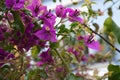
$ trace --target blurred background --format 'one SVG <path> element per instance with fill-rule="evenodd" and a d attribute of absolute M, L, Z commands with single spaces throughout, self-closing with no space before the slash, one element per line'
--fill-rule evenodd
<path fill-rule="evenodd" d="M 120 1 L 118 0 L 113 0 L 113 3 L 111 2 L 110 1 L 105 4 L 104 5 L 105 0 L 90 0 L 97 3 L 95 4 L 93 4 L 92 7 L 93 10 L 98 11 L 100 9 L 102 13 L 103 11 L 103 15 L 99 17 L 99 15 L 97 18 L 91 19 L 91 21 L 89 23 L 91 28 L 94 30 L 94 26 L 93 28 L 92 23 L 96 23 L 99 24 L 100 28 L 99 31 L 100 29 L 99 33 L 103 31 L 102 28 L 103 28 L 105 19 L 108 17 L 108 13 L 107 9 L 111 6 L 113 5 L 112 9 L 113 13 L 113 14 L 112 18 L 117 25 L 120 26 L 120 8 L 119 10 L 120 6 Z M 66 7 L 72 7 L 70 8 L 80 9 L 82 11 L 86 11 L 87 13 L 87 8 L 85 7 L 81 7 L 81 6 L 84 2 L 84 0 L 62 0 L 60 3 L 59 0 L 56 0 L 55 4 L 54 2 L 51 2 L 54 0 L 42 0 L 42 3 L 47 6 L 48 6 L 48 8 L 54 11 L 55 6 L 61 4 Z M 119 53 L 116 51 L 111 54 L 115 54 L 112 60 L 112 63 L 116 65 L 120 65 L 120 53 Z M 99 71 L 103 71 L 99 74 L 101 75 L 104 73 L 102 72 L 107 72 L 107 68 L 106 68 L 108 64 L 108 63 L 103 64 L 102 62 L 101 64 L 93 65 L 95 66 L 91 66 L 89 67 L 95 68 L 97 65 L 97 67 L 100 66 L 102 67 L 99 67 Z M 116 42 L 115 41 L 115 46 L 119 49 L 120 49 L 120 45 Z M 110 48 L 110 47 L 109 45 L 105 43 L 106 47 L 108 47 L 108 50 L 104 50 L 107 52 Z M 95 53 L 96 53 L 95 51 L 91 50 L 89 51 L 94 54 Z M 69 23 L 67 23 L 65 24 L 69 26 Z M 91 70 L 90 73 L 91 74 L 92 74 Z M 100 38 L 98 37 L 97 37 L 98 39 Z M 75 4 L 77 5 L 74 5 Z"/>
<path fill-rule="evenodd" d="M 112 6 L 112 2 L 108 2 L 105 4 L 104 5 L 105 0 L 90 0 L 97 3 L 92 5 L 93 10 L 98 11 L 98 9 L 99 9 L 104 12 L 102 16 L 99 17 L 99 16 L 95 19 L 91 19 L 91 22 L 88 24 L 91 24 L 90 28 L 91 27 L 93 29 L 95 28 L 93 27 L 92 27 L 92 23 L 96 23 L 99 24 L 100 30 L 101 33 L 102 31 L 102 27 L 103 29 L 105 19 L 108 17 L 107 11 L 108 13 L 107 8 L 111 6 Z M 54 10 L 55 6 L 61 4 L 66 7 L 72 7 L 70 8 L 80 9 L 82 11 L 86 11 L 87 13 L 87 8 L 85 7 L 81 7 L 82 3 L 83 5 L 84 0 L 62 0 L 60 3 L 59 0 L 56 0 L 55 4 L 54 2 L 51 1 L 53 0 L 42 0 L 42 3 L 47 6 L 50 6 L 47 8 Z M 112 1 L 116 4 L 115 5 L 114 4 L 112 8 L 113 14 L 112 19 L 113 19 L 115 23 L 119 26 L 120 24 L 120 9 L 119 11 L 120 1 L 118 0 L 114 0 Z M 120 58 L 120 53 L 118 53 L 117 51 L 114 53 L 112 53 L 116 55 L 115 56 L 113 59 L 113 63 L 116 64 L 120 64 L 119 60 Z M 120 46 L 116 41 L 115 45 L 119 50 L 120 48 Z M 89 50 L 92 51 L 91 53 L 95 53 L 94 52 L 95 51 Z M 109 45 L 106 44 L 108 48 L 109 48 Z M 73 4 L 78 3 L 75 5 Z M 99 37 L 98 38 L 99 40 Z"/>

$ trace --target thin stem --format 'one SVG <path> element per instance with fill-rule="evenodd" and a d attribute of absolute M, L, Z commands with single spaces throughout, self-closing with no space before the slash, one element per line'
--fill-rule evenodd
<path fill-rule="evenodd" d="M 117 3 L 120 1 L 120 0 L 115 1 L 117 2 L 113 2 L 113 4 L 104 10 L 102 11 L 104 12 L 108 10 L 108 9 L 112 7 Z"/>
<path fill-rule="evenodd" d="M 103 12 L 103 13 L 107 11 L 108 9 L 113 7 L 114 5 L 120 1 L 120 0 L 115 1 L 117 2 L 113 2 L 113 4 L 101 12 Z M 92 23 L 93 23 L 94 19 L 89 22 Z"/>
<path fill-rule="evenodd" d="M 20 61 L 21 63 L 20 70 L 21 72 L 24 66 L 24 63 L 23 56 L 21 56 Z"/>
<path fill-rule="evenodd" d="M 59 56 L 63 63 L 66 67 L 68 71 L 69 72 L 70 72 L 69 68 L 67 64 L 61 55 L 57 50 L 58 49 L 54 49 L 58 56 Z"/>
<path fill-rule="evenodd" d="M 117 48 L 111 43 L 98 33 L 97 32 L 93 30 L 85 24 L 82 24 L 83 26 L 87 28 L 91 31 L 97 35 L 107 43 L 117 51 L 120 53 L 120 50 Z M 66 19 L 65 23 L 67 21 Z M 115 3 L 114 2 L 114 4 L 115 4 Z"/>
<path fill-rule="evenodd" d="M 20 76 L 16 76 L 18 77 L 14 80 L 19 80 L 26 72 L 25 68 L 19 75 Z"/>
<path fill-rule="evenodd" d="M 83 24 L 84 26 L 97 35 L 107 43 L 117 51 L 120 53 L 120 50 L 117 48 L 111 43 L 98 33 L 93 30 L 85 24 Z"/>
<path fill-rule="evenodd" d="M 23 55 L 19 55 L 21 56 L 20 59 L 21 64 L 20 67 L 19 71 L 20 71 L 18 75 L 15 80 L 17 80 L 21 78 L 26 72 L 26 69 L 24 65 L 25 65 L 24 60 L 24 59 Z"/>
<path fill-rule="evenodd" d="M 61 19 L 55 26 L 56 29 L 57 27 L 57 26 L 61 23 L 63 19 L 61 17 Z"/>
<path fill-rule="evenodd" d="M 19 56 L 14 58 L 13 58 L 9 60 L 5 60 L 7 59 L 0 61 L 0 63 L 5 63 L 14 61 L 20 58 Z"/>
<path fill-rule="evenodd" d="M 7 18 L 7 20 L 9 24 L 11 30 L 12 28 L 12 24 L 9 19 L 7 15 L 8 14 L 8 10 L 5 15 L 6 20 Z"/>

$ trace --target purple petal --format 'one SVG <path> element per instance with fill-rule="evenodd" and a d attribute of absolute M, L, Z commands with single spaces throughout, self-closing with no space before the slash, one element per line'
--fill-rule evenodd
<path fill-rule="evenodd" d="M 15 2 L 15 0 L 6 0 L 5 2 L 6 6 L 8 9 L 12 8 Z"/>
<path fill-rule="evenodd" d="M 48 26 L 53 26 L 54 25 L 56 21 L 55 22 L 56 16 L 55 15 L 50 12 L 52 11 L 46 11 L 44 14 L 39 17 L 42 21 L 43 19 L 44 24 L 46 24 Z"/>
<path fill-rule="evenodd" d="M 40 61 L 36 63 L 36 66 L 42 66 L 44 63 L 41 61 Z"/>
<path fill-rule="evenodd" d="M 92 49 L 98 50 L 99 52 L 100 48 L 100 43 L 98 41 L 94 41 L 90 43 L 85 43 L 85 45 Z"/>
<path fill-rule="evenodd" d="M 19 2 L 16 1 L 16 2 L 13 7 L 14 10 L 18 10 L 23 8 L 24 6 L 25 0 L 19 0 Z"/>
<path fill-rule="evenodd" d="M 65 8 L 61 5 L 57 5 L 56 10 L 55 8 L 55 12 L 57 16 L 58 17 L 65 18 L 66 16 L 67 11 L 66 8 Z"/>
<path fill-rule="evenodd" d="M 79 52 L 75 50 L 73 53 L 74 55 L 78 56 L 80 53 Z"/>
<path fill-rule="evenodd" d="M 30 10 L 33 16 L 36 17 L 41 13 L 44 13 L 47 9 L 47 7 L 46 6 L 42 6 L 41 3 L 41 1 L 39 0 L 32 0 L 32 3 L 26 7 L 29 11 Z"/>
<path fill-rule="evenodd" d="M 7 57 L 7 59 L 14 58 L 15 57 L 13 53 L 12 55 L 11 52 Z"/>
<path fill-rule="evenodd" d="M 45 63 L 53 63 L 54 61 L 51 55 L 48 53 L 50 49 L 49 49 L 46 51 L 41 53 L 39 57 L 40 57 L 42 62 Z"/>
<path fill-rule="evenodd" d="M 0 66 L 4 65 L 4 63 L 0 63 Z"/>
<path fill-rule="evenodd" d="M 69 15 L 69 21 L 73 22 L 77 21 L 81 23 L 84 23 L 84 21 L 80 16 L 79 18 L 80 12 L 80 10 L 79 12 L 76 8 L 76 10 L 69 8 L 67 8 L 67 12 L 69 13 L 68 17 Z"/>
<path fill-rule="evenodd" d="M 69 47 L 67 51 L 73 53 L 74 52 L 74 48 L 73 47 Z"/>
<path fill-rule="evenodd" d="M 84 36 L 85 45 L 88 47 L 92 49 L 94 49 L 99 51 L 100 50 L 100 43 L 98 41 L 93 40 L 93 37 L 92 36 Z M 90 38 L 91 37 L 91 39 Z M 92 39 L 92 40 L 91 40 Z"/>
<path fill-rule="evenodd" d="M 35 36 L 42 40 L 48 41 L 55 42 L 57 41 L 56 36 L 55 30 L 54 29 L 49 27 L 50 29 L 48 32 L 45 28 L 47 27 L 44 26 L 43 28 L 35 33 L 34 34 Z"/>
<path fill-rule="evenodd" d="M 81 58 L 82 61 L 87 62 L 88 60 L 86 56 L 84 55 L 82 55 Z"/>

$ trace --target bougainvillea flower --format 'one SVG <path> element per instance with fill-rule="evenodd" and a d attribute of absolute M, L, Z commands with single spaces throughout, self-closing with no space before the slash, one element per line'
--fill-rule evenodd
<path fill-rule="evenodd" d="M 81 60 L 80 53 L 80 51 L 79 51 L 73 47 L 69 47 L 67 51 L 73 54 L 74 54 L 74 55 L 78 62 L 82 61 Z"/>
<path fill-rule="evenodd" d="M 0 48 L 0 62 L 4 60 L 8 60 L 15 57 L 14 56 L 14 55 L 8 52 L 4 51 L 4 49 Z M 0 67 L 1 66 L 5 63 L 0 63 Z"/>
<path fill-rule="evenodd" d="M 6 14 L 10 22 L 13 23 L 14 22 L 14 18 L 12 13 L 9 12 Z"/>
<path fill-rule="evenodd" d="M 19 44 L 27 51 L 32 47 L 37 44 L 36 39 L 34 36 L 26 36 L 22 38 L 25 38 L 21 40 L 23 41 L 21 43 L 23 44 Z M 26 45 L 27 45 L 27 46 L 26 47 Z"/>
<path fill-rule="evenodd" d="M 77 55 L 81 54 L 76 50 L 72 53 L 77 56 Z"/>
<path fill-rule="evenodd" d="M 83 40 L 84 39 L 83 36 L 79 36 L 78 35 L 77 40 Z"/>
<path fill-rule="evenodd" d="M 23 24 L 25 25 L 25 34 L 31 34 L 32 28 L 33 30 L 34 25 L 32 21 L 33 20 L 30 16 L 23 12 L 20 14 Z"/>
<path fill-rule="evenodd" d="M 16 0 L 14 5 L 13 8 L 14 10 L 18 10 L 23 8 L 24 6 L 25 0 Z"/>
<path fill-rule="evenodd" d="M 57 16 L 58 17 L 65 18 L 66 16 L 67 11 L 66 8 L 61 5 L 57 5 L 56 10 L 55 8 L 55 12 Z"/>
<path fill-rule="evenodd" d="M 69 47 L 67 51 L 70 53 L 72 53 L 77 56 L 78 54 L 79 56 L 79 52 L 73 47 Z"/>
<path fill-rule="evenodd" d="M 32 0 L 31 4 L 26 7 L 26 8 L 30 10 L 33 16 L 36 17 L 41 13 L 44 13 L 47 9 L 47 7 L 46 6 L 42 6 L 41 3 L 41 1 L 39 0 Z"/>
<path fill-rule="evenodd" d="M 32 18 L 30 16 L 23 12 L 21 12 L 20 15 L 24 24 L 26 25 L 32 22 Z"/>
<path fill-rule="evenodd" d="M 70 53 L 73 53 L 74 51 L 74 47 L 70 47 L 66 50 Z"/>
<path fill-rule="evenodd" d="M 95 58 L 95 55 L 93 54 L 89 54 L 89 57 L 94 58 Z"/>
<path fill-rule="evenodd" d="M 56 21 L 55 22 L 56 16 L 53 14 L 52 13 L 50 9 L 49 11 L 47 11 L 42 15 L 39 17 L 43 22 L 45 25 L 52 26 L 54 25 Z"/>
<path fill-rule="evenodd" d="M 3 29 L 3 27 L 4 26 L 0 25 L 0 41 L 1 41 L 5 38 L 4 33 L 4 31 L 7 31 Z"/>
<path fill-rule="evenodd" d="M 65 69 L 62 67 L 57 67 L 56 70 L 56 72 L 61 72 Z"/>
<path fill-rule="evenodd" d="M 36 63 L 36 66 L 42 66 L 44 63 L 41 61 L 40 61 Z"/>
<path fill-rule="evenodd" d="M 37 62 L 37 65 L 40 66 L 44 64 L 44 63 L 47 64 L 53 64 L 54 62 L 53 58 L 52 57 L 49 53 L 50 49 L 49 49 L 46 51 L 42 52 L 39 56 L 41 59 L 41 61 Z"/>
<path fill-rule="evenodd" d="M 30 48 L 33 47 L 34 45 L 39 45 L 39 39 L 33 34 L 33 27 L 34 27 L 34 24 L 29 20 L 30 22 L 27 21 L 23 19 L 23 16 L 22 19 L 23 19 L 23 22 L 25 24 L 25 27 L 24 27 L 24 34 L 20 32 L 21 31 L 13 32 L 13 34 L 16 34 L 10 37 L 10 40 L 9 40 L 12 44 L 16 45 L 18 47 L 18 50 L 23 51 L 24 50 L 28 51 Z M 17 38 L 15 38 L 17 36 Z M 29 18 L 28 18 L 29 19 Z"/>
<path fill-rule="evenodd" d="M 70 8 L 67 8 L 67 11 L 69 14 L 68 13 L 69 21 L 73 22 L 77 21 L 81 23 L 84 23 L 84 21 L 80 16 L 79 18 L 80 13 L 81 12 L 76 9 L 75 10 Z"/>
<path fill-rule="evenodd" d="M 33 35 L 29 34 L 25 34 L 23 35 L 18 37 L 18 39 L 15 39 L 13 38 L 9 41 L 13 42 L 11 43 L 17 45 L 19 51 L 21 51 L 21 52 L 25 50 L 27 51 L 32 47 L 35 45 L 38 45 L 39 44 L 39 40 Z"/>
<path fill-rule="evenodd" d="M 18 31 L 12 32 L 12 34 L 15 34 L 11 36 L 9 40 L 12 44 L 16 45 L 20 51 L 26 50 L 27 51 L 33 46 L 39 44 L 38 40 L 40 39 L 36 38 L 35 34 L 34 36 L 33 33 L 34 31 L 33 30 L 34 24 L 32 22 L 32 18 L 28 15 L 24 14 L 26 13 L 22 13 L 20 14 L 21 18 L 21 19 L 24 25 L 24 35 L 22 32 Z M 15 38 L 16 37 L 18 38 Z"/>
<path fill-rule="evenodd" d="M 25 34 L 21 36 L 20 35 L 18 39 L 14 39 L 14 38 L 10 40 L 13 44 L 17 45 L 19 51 L 24 51 L 24 50 L 28 51 L 29 49 L 35 45 L 37 45 L 39 43 L 37 38 L 34 36 L 30 34 Z"/>
<path fill-rule="evenodd" d="M 12 8 L 16 0 L 6 0 L 5 2 L 6 6 L 8 9 Z"/>
<path fill-rule="evenodd" d="M 8 9 L 13 8 L 13 10 L 18 10 L 23 8 L 24 6 L 25 0 L 6 0 L 5 2 L 6 6 Z"/>
<path fill-rule="evenodd" d="M 57 41 L 56 36 L 55 29 L 51 27 L 44 25 L 41 30 L 40 30 L 33 34 L 35 35 L 35 36 L 42 40 L 48 41 L 55 42 Z"/>
<path fill-rule="evenodd" d="M 26 34 L 31 34 L 32 30 L 33 30 L 34 24 L 32 22 L 30 23 L 26 26 L 25 33 Z"/>
<path fill-rule="evenodd" d="M 97 50 L 99 51 L 100 49 L 100 43 L 99 42 L 94 40 L 93 38 L 94 37 L 89 35 L 87 36 L 82 37 L 84 38 L 84 42 L 86 46 L 92 49 Z"/>
<path fill-rule="evenodd" d="M 87 62 L 88 60 L 88 59 L 86 55 L 82 55 L 81 57 L 81 61 Z"/>

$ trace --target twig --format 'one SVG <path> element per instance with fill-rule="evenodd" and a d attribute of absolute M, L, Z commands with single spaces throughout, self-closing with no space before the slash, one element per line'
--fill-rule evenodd
<path fill-rule="evenodd" d="M 61 19 L 55 26 L 56 29 L 57 27 L 57 26 L 61 23 L 63 19 L 61 17 Z"/>
<path fill-rule="evenodd" d="M 112 7 L 117 3 L 120 1 L 120 0 L 116 0 L 118 1 L 113 2 L 113 4 L 104 10 L 102 11 L 104 12 L 108 10 L 108 9 Z"/>
<path fill-rule="evenodd" d="M 118 1 L 113 2 L 113 4 L 107 8 L 102 11 L 103 13 L 107 11 L 108 9 L 113 7 L 114 5 L 120 1 L 120 0 L 116 0 Z M 94 23 L 92 22 L 96 19 L 94 19 L 90 21 L 90 23 Z"/>
<path fill-rule="evenodd" d="M 58 56 L 59 56 L 63 63 L 66 67 L 69 73 L 69 71 L 70 71 L 68 66 L 64 59 L 63 58 L 57 50 L 58 49 L 54 49 Z"/>
<path fill-rule="evenodd" d="M 83 25 L 91 31 L 97 35 L 107 43 L 117 51 L 120 53 L 120 50 L 117 48 L 111 43 L 98 33 L 93 30 L 85 24 L 81 24 Z"/>

